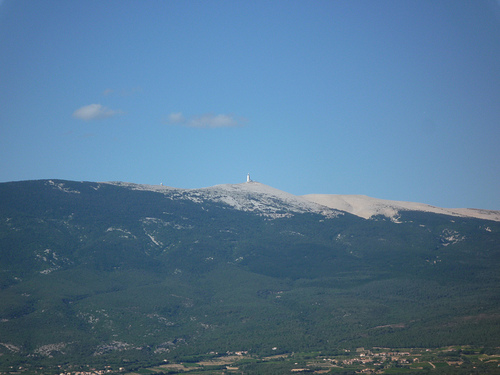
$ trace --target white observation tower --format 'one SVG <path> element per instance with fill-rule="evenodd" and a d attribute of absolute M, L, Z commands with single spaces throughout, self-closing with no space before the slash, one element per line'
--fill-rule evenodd
<path fill-rule="evenodd" d="M 251 182 L 250 175 L 250 173 L 247 174 L 247 178 L 246 182 Z"/>

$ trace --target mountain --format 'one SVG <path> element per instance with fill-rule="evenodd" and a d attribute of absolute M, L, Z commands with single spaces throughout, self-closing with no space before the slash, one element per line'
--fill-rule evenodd
<path fill-rule="evenodd" d="M 179 359 L 185 360 L 212 352 L 241 351 L 262 355 L 302 351 L 330 352 L 363 346 L 406 347 L 432 347 L 461 344 L 488 347 L 500 346 L 500 222 L 467 216 L 462 211 L 434 211 L 410 204 L 383 203 L 396 214 L 384 215 L 379 200 L 343 196 L 340 202 L 296 196 L 256 182 L 191 189 L 113 182 L 104 183 L 51 180 L 0 183 L 0 371 L 10 371 L 11 366 L 35 369 L 39 366 L 80 365 L 106 365 L 131 369 L 150 363 Z M 371 214 L 359 213 L 371 201 Z"/>

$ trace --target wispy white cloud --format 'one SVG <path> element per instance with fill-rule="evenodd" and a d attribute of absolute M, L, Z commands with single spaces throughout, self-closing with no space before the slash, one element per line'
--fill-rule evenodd
<path fill-rule="evenodd" d="M 186 122 L 186 120 L 182 114 L 182 113 L 178 112 L 180 113 L 171 113 L 168 118 L 168 122 L 174 124 L 182 124 Z"/>
<path fill-rule="evenodd" d="M 99 104 L 89 104 L 91 105 L 84 106 L 78 109 L 73 113 L 73 117 L 76 118 L 87 121 L 94 120 L 102 119 L 112 117 L 119 114 L 122 114 L 123 112 L 119 110 L 113 110 Z"/>
<path fill-rule="evenodd" d="M 233 127 L 243 126 L 246 122 L 246 120 L 241 118 L 236 118 L 232 115 L 220 114 L 216 115 L 212 114 L 206 114 L 198 115 L 187 118 L 180 112 L 176 113 L 171 113 L 168 117 L 168 124 L 176 124 L 189 127 L 202 128 L 210 128 Z"/>

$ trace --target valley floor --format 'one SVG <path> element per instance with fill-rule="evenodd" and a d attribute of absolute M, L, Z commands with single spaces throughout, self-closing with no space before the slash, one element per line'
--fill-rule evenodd
<path fill-rule="evenodd" d="M 500 374 L 500 348 L 488 355 L 483 348 L 473 348 L 465 346 L 457 346 L 436 349 L 414 348 L 401 349 L 381 348 L 346 350 L 340 353 L 329 355 L 318 353 L 302 353 L 284 354 L 261 358 L 257 358 L 244 353 L 230 353 L 207 360 L 187 363 L 171 363 L 127 373 L 127 375 L 158 374 L 179 374 L 188 372 L 192 375 L 197 374 L 299 374 L 303 373 L 326 374 L 437 374 Z"/>
<path fill-rule="evenodd" d="M 265 357 L 258 357 L 245 352 L 212 353 L 204 355 L 187 357 L 176 363 L 165 360 L 164 363 L 149 367 L 139 368 L 109 366 L 99 369 L 89 366 L 84 366 L 77 369 L 68 364 L 57 366 L 59 369 L 20 367 L 11 369 L 0 374 L 25 374 L 94 375 L 115 374 L 136 375 L 187 374 L 191 375 L 240 374 L 271 374 L 275 375 L 311 373 L 316 374 L 500 374 L 500 348 L 490 349 L 466 346 L 454 346 L 434 349 L 418 348 L 384 348 L 378 347 L 369 349 L 359 348 L 352 350 L 344 350 L 330 354 L 318 352 L 304 353 L 288 353 Z"/>

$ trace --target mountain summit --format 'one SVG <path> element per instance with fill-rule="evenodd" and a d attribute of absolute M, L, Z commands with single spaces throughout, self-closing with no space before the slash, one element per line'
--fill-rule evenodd
<path fill-rule="evenodd" d="M 225 204 L 237 210 L 257 213 L 264 216 L 275 218 L 289 216 L 295 213 L 304 213 L 306 212 L 317 213 L 330 217 L 340 214 L 338 210 L 330 208 L 325 205 L 319 204 L 305 198 L 291 194 L 255 181 L 249 181 L 238 184 L 223 184 L 210 187 L 195 189 L 183 189 L 154 185 L 143 185 L 119 182 L 111 182 L 110 184 L 129 188 L 135 190 L 146 190 L 162 193 L 173 199 L 182 199 L 197 202 L 208 200 Z"/>

